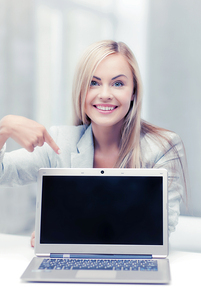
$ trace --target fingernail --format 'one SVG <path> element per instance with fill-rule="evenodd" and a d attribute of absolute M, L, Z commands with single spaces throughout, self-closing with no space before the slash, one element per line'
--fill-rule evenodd
<path fill-rule="evenodd" d="M 61 150 L 60 149 L 56 152 L 59 154 L 61 154 Z"/>

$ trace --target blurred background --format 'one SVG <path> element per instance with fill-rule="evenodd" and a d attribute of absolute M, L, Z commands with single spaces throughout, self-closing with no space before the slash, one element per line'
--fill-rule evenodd
<path fill-rule="evenodd" d="M 74 71 L 77 62 L 84 49 L 93 42 L 103 39 L 112 39 L 125 42 L 133 51 L 138 61 L 141 71 L 144 87 L 143 109 L 142 116 L 145 120 L 160 126 L 174 131 L 180 135 L 184 143 L 186 150 L 189 170 L 190 192 L 188 210 L 182 203 L 181 208 L 182 215 L 190 215 L 201 217 L 200 185 L 201 181 L 201 85 L 200 81 L 201 77 L 201 1 L 195 0 L 67 0 L 0 0 L 0 118 L 8 114 L 14 114 L 28 117 L 41 123 L 47 128 L 53 125 L 71 124 L 72 117 L 71 104 L 71 89 Z M 36 185 L 14 188 L 0 188 L 0 232 L 6 233 L 30 235 L 34 226 Z M 8 140 L 7 146 L 9 151 L 19 147 L 12 140 Z"/>

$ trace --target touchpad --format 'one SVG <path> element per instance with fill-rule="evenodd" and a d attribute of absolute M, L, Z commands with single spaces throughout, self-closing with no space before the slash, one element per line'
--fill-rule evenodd
<path fill-rule="evenodd" d="M 115 271 L 110 271 L 94 270 L 96 271 L 92 270 L 79 270 L 76 275 L 76 278 L 83 278 L 87 279 L 85 278 L 93 279 L 91 278 L 96 279 L 94 278 L 101 279 L 115 279 L 116 277 L 117 272 Z"/>

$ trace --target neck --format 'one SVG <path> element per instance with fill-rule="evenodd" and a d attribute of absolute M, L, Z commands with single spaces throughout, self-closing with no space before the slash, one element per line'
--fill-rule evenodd
<path fill-rule="evenodd" d="M 119 150 L 119 146 L 121 138 L 121 124 L 118 124 L 114 126 L 110 127 L 99 126 L 95 124 L 92 123 L 92 127 L 94 139 L 94 146 L 95 150 L 98 150 L 106 153 L 109 152 L 110 149 L 115 149 Z"/>

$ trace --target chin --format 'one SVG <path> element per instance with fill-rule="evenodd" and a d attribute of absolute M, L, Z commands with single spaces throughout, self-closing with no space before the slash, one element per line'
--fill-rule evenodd
<path fill-rule="evenodd" d="M 110 120 L 106 121 L 91 121 L 92 125 L 95 125 L 99 127 L 109 127 L 107 128 L 111 127 L 109 128 L 122 126 L 123 122 L 123 119 L 119 121 L 108 121 Z"/>

